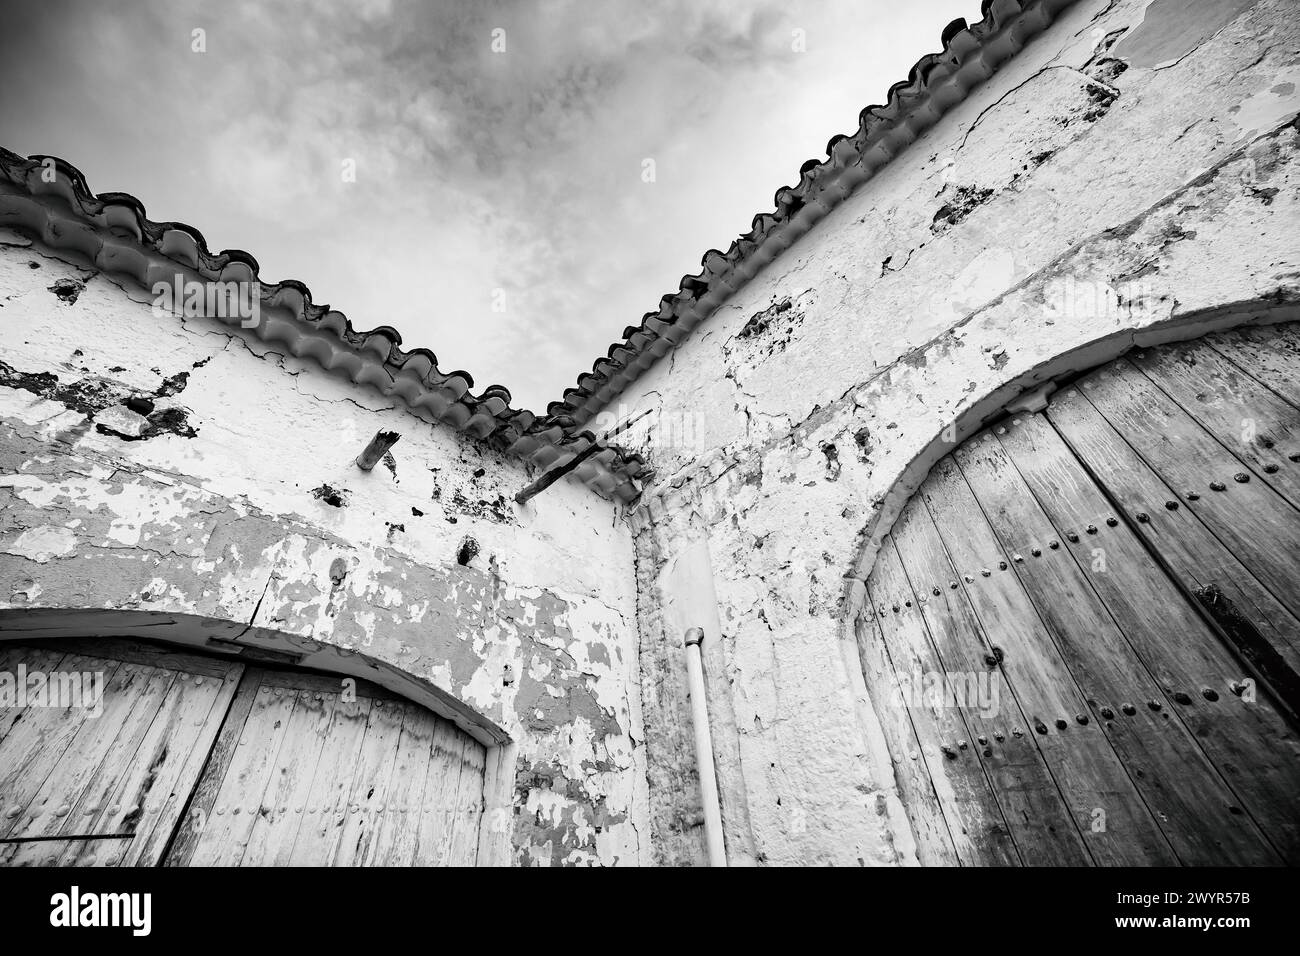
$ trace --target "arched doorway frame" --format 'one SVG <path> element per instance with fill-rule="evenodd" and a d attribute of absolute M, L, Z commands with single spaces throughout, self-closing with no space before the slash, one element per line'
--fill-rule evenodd
<path fill-rule="evenodd" d="M 1119 359 L 1132 350 L 1199 339 L 1211 333 L 1241 327 L 1270 325 L 1300 321 L 1300 307 L 1297 303 L 1257 301 L 1234 303 L 1190 313 L 1142 329 L 1118 331 L 1070 348 L 1027 371 L 1013 376 L 972 401 L 940 428 L 895 478 L 861 536 L 863 544 L 845 578 L 859 586 L 851 587 L 843 606 L 842 619 L 849 630 L 864 601 L 862 583 L 870 575 L 883 538 L 889 533 L 905 506 L 938 462 L 966 440 L 1003 416 L 1016 411 L 1036 410 L 1057 384 Z"/>
<path fill-rule="evenodd" d="M 448 720 L 485 747 L 484 809 L 477 838 L 479 866 L 509 865 L 511 854 L 511 828 L 514 773 L 517 745 L 503 728 L 436 686 L 364 652 L 282 632 L 215 617 L 151 611 L 86 608 L 33 608 L 0 610 L 0 643 L 72 637 L 142 639 L 251 664 L 272 664 L 357 678 L 376 684 Z"/>
<path fill-rule="evenodd" d="M 1010 418 L 1047 408 L 1052 392 L 1122 358 L 1130 352 L 1179 343 L 1194 342 L 1212 333 L 1300 322 L 1300 309 L 1293 302 L 1256 300 L 1197 311 L 1139 330 L 1130 329 L 1105 335 L 1067 349 L 1027 371 L 1012 375 L 961 407 L 893 479 L 860 540 L 862 545 L 848 578 L 850 585 L 843 616 L 847 646 L 852 646 L 854 621 L 865 612 L 866 582 L 873 571 L 883 542 L 889 537 L 903 511 L 936 466 L 965 443 L 1005 418 L 1010 429 Z M 875 721 L 881 722 L 884 703 L 866 696 Z M 1295 405 L 1294 397 L 1287 397 L 1286 404 Z M 1289 710 L 1292 721 L 1296 711 Z"/>

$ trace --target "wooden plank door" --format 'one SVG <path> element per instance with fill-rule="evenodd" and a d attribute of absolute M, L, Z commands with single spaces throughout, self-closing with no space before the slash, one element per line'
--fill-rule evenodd
<path fill-rule="evenodd" d="M 1006 652 L 985 633 L 921 496 L 910 502 L 890 536 L 912 581 L 936 654 L 936 673 L 962 676 L 968 688 L 973 680 L 982 680 L 989 707 L 967 707 L 963 712 L 972 729 L 973 741 L 990 777 L 1022 862 L 1026 865 L 1085 865 L 1092 861 L 1081 832 L 1034 735 L 1023 733 L 1033 723 L 1010 683 L 1003 665 Z"/>
<path fill-rule="evenodd" d="M 1193 489 L 1157 472 L 1086 396 L 1082 389 L 1070 388 L 1054 399 L 1045 415 L 1113 504 L 1114 513 L 1125 520 L 1163 567 L 1184 590 L 1195 594 L 1215 591 L 1249 624 L 1258 646 L 1239 645 L 1239 652 L 1267 668 L 1270 664 L 1284 673 L 1300 672 L 1300 621 L 1248 564 L 1251 557 L 1237 554 L 1214 530 L 1215 513 L 1204 511 L 1200 503 L 1217 492 L 1204 487 Z"/>
<path fill-rule="evenodd" d="M 991 643 L 990 654 L 1006 678 L 1018 709 L 1007 708 L 1004 749 L 1014 752 L 1034 744 L 1044 759 L 1094 862 L 1104 864 L 1176 863 L 1177 857 L 1149 807 L 1142 801 L 1132 778 L 1101 726 L 1088 718 L 1087 696 L 1078 686 L 1067 659 L 1015 570 L 1014 552 L 1003 547 L 954 457 L 940 464 L 919 492 L 959 577 L 959 583 Z M 1014 719 L 1021 713 L 1028 719 L 1024 725 Z M 1044 542 L 1043 553 L 1056 553 Z"/>
<path fill-rule="evenodd" d="M 1230 690 L 1242 677 L 1242 664 L 1173 578 L 1166 574 L 1156 555 L 1146 548 L 1132 525 L 1116 517 L 1116 510 L 1043 416 L 1027 416 L 1009 421 L 999 441 L 1055 527 L 1082 531 L 1079 543 L 1068 545 L 1079 558 L 1078 566 L 1131 647 L 1133 655 L 1158 686 L 1169 708 L 1162 711 L 1178 721 L 1218 770 L 1235 798 L 1229 805 L 1253 818 L 1269 841 L 1289 861 L 1300 862 L 1300 822 L 1294 789 L 1300 780 L 1294 768 L 1300 767 L 1300 742 L 1292 726 L 1275 705 L 1248 706 Z"/>
<path fill-rule="evenodd" d="M 1250 468 L 1226 446 L 1223 439 L 1202 426 L 1192 414 L 1172 400 L 1133 364 L 1124 359 L 1080 381 L 1077 390 L 1166 487 L 1178 490 L 1178 509 L 1167 508 L 1167 500 L 1128 500 L 1132 518 L 1145 514 L 1142 524 L 1162 527 L 1173 519 L 1165 512 L 1187 509 L 1294 618 L 1300 617 L 1300 575 L 1296 574 L 1295 555 L 1300 553 L 1300 524 L 1295 507 L 1267 483 L 1254 477 Z M 1272 648 L 1294 670 L 1300 670 L 1300 636 L 1280 625 L 1275 630 L 1280 642 Z M 1193 563 L 1200 552 L 1192 552 Z"/>
<path fill-rule="evenodd" d="M 857 629 L 862 662 L 886 735 L 925 863 L 1267 864 L 1300 862 L 1300 572 L 1300 333 L 1294 326 L 1217 334 L 1202 342 L 1138 351 L 1057 392 L 1045 413 L 1014 415 L 968 441 L 935 467 L 882 544 Z M 980 677 L 981 668 L 1001 702 L 991 710 L 948 693 L 944 701 L 910 699 L 902 711 L 891 706 L 904 671 L 939 674 L 948 690 Z M 1013 853 L 998 852 L 1004 831 Z"/>
<path fill-rule="evenodd" d="M 170 835 L 201 767 L 201 757 L 207 753 L 243 668 L 239 664 L 108 639 L 79 639 L 6 647 L 5 667 L 24 664 L 29 673 L 103 675 L 103 692 L 99 707 L 23 707 L 5 720 L 5 735 L 0 741 L 0 805 L 6 808 L 0 819 L 0 866 L 156 864 L 165 843 L 157 835 Z"/>
<path fill-rule="evenodd" d="M 1173 702 L 1147 668 L 1092 585 L 1091 578 L 1112 574 L 1124 575 L 1124 588 L 1142 589 L 1143 599 L 1158 604 L 1157 613 L 1173 613 L 1158 606 L 1184 600 L 1173 587 L 1158 589 L 1138 578 L 1135 567 L 1099 564 L 1098 546 L 1131 534 L 1124 525 L 1108 526 L 1104 509 L 1095 510 L 1087 524 L 1055 526 L 1007 454 L 998 435 L 1009 434 L 1017 426 L 1003 426 L 954 453 L 991 526 L 1008 552 L 1030 552 L 1030 559 L 1012 563 L 1087 705 L 1075 718 L 1061 714 L 1045 732 L 1071 737 L 1081 716 L 1100 728 L 1132 779 L 1139 797 L 1154 815 L 1181 863 L 1277 864 L 1278 857 L 1179 718 Z M 1214 639 L 1205 627 L 1186 636 L 1190 642 Z M 1065 497 L 1082 498 L 1084 489 L 1072 490 Z M 1033 558 L 1035 547 L 1044 553 Z"/>
<path fill-rule="evenodd" d="M 251 667 L 244 677 L 165 861 L 166 865 L 312 865 L 349 866 L 474 865 L 483 808 L 484 747 L 462 731 L 422 707 L 363 681 Z"/>
<path fill-rule="evenodd" d="M 102 692 L 96 703 L 8 707 L 0 710 L 0 865 L 141 866 L 166 865 L 474 865 L 482 816 L 485 748 L 458 728 L 420 706 L 363 681 L 244 664 L 126 640 L 89 638 L 25 644 L 0 643 L 0 674 L 100 675 Z"/>
<path fill-rule="evenodd" d="M 1245 327 L 1206 336 L 1200 343 L 1214 350 L 1253 378 L 1296 407 L 1300 407 L 1300 322 L 1258 327 Z M 1292 455 L 1300 456 L 1300 449 L 1286 449 L 1288 460 L 1294 462 Z"/>

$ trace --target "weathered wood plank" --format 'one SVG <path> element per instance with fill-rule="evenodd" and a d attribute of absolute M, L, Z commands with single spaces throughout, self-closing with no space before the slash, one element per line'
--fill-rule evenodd
<path fill-rule="evenodd" d="M 1225 451 L 1208 437 L 1187 448 L 1163 438 L 1163 429 L 1174 421 L 1181 430 L 1204 434 L 1185 414 L 1160 398 L 1153 386 L 1135 371 L 1129 380 L 1152 409 L 1150 422 L 1123 400 L 1127 384 L 1112 376 L 1095 375 L 1056 395 L 1045 413 L 1076 454 L 1130 517 L 1141 535 L 1191 591 L 1216 585 L 1230 598 L 1287 668 L 1300 673 L 1300 588 L 1293 581 L 1292 561 L 1272 542 L 1274 529 L 1287 523 L 1294 512 L 1269 489 L 1253 482 L 1242 486 L 1227 473 L 1222 492 L 1208 489 L 1205 474 L 1231 472 Z M 1265 510 L 1262 516 L 1250 514 L 1254 505 Z"/>
<path fill-rule="evenodd" d="M 333 716 L 312 781 L 306 819 L 297 832 L 289 860 L 291 866 L 322 866 L 331 860 L 341 837 L 349 810 L 348 803 L 351 792 L 354 772 L 366 734 L 373 698 L 360 696 L 355 700 L 344 701 L 338 695 L 325 698 L 332 706 Z"/>
<path fill-rule="evenodd" d="M 110 664 L 133 686 L 110 685 L 103 722 L 95 725 L 48 713 L 27 721 L 16 746 L 26 757 L 28 801 L 37 800 L 29 822 L 40 831 L 63 832 L 75 819 L 52 800 L 53 790 L 65 791 L 82 833 L 138 827 L 130 841 L 71 841 L 65 846 L 23 843 L 22 857 L 78 865 L 134 865 L 156 862 L 175 833 L 166 865 L 301 864 L 410 865 L 417 857 L 426 819 L 435 823 L 437 854 L 443 862 L 473 863 L 482 813 L 483 748 L 448 723 L 445 728 L 444 767 L 434 769 L 435 715 L 365 681 L 356 681 L 357 702 L 342 703 L 340 678 L 258 668 L 235 694 L 241 664 L 125 642 L 70 639 L 44 648 L 46 662 L 59 663 L 68 651 L 84 647 L 115 654 L 115 659 L 67 656 L 68 665 L 83 671 Z M 31 651 L 9 646 L 2 661 L 33 660 Z M 438 783 L 437 805 L 426 815 L 425 786 Z M 43 744 L 47 765 L 33 762 L 32 743 Z M 198 661 L 201 674 L 179 672 Z M 187 819 L 176 820 L 188 801 Z"/>
<path fill-rule="evenodd" d="M 458 782 L 455 821 L 453 829 L 448 862 L 449 866 L 473 867 L 476 863 L 479 833 L 483 810 L 483 787 L 485 763 L 485 748 L 466 734 L 461 734 L 462 746 L 462 768 Z"/>
<path fill-rule="evenodd" d="M 1079 388 L 1157 474 L 1174 487 L 1184 489 L 1184 507 L 1190 507 L 1293 614 L 1300 616 L 1300 575 L 1295 574 L 1294 555 L 1300 554 L 1300 526 L 1295 509 L 1263 482 L 1251 480 L 1244 464 L 1130 364 L 1120 360 L 1098 373 L 1080 380 Z M 1195 501 L 1186 500 L 1187 490 L 1199 495 Z M 1152 522 L 1159 516 L 1149 508 Z"/>
<path fill-rule="evenodd" d="M 19 758 L 12 763 L 0 759 L 9 798 L 23 800 L 11 826 L 30 826 L 32 834 L 132 832 L 134 839 L 10 844 L 0 849 L 15 861 L 74 865 L 147 865 L 161 861 L 168 865 L 406 865 L 423 860 L 421 840 L 431 828 L 433 855 L 444 864 L 473 865 L 483 809 L 483 746 L 425 709 L 364 681 L 355 681 L 356 700 L 342 701 L 340 677 L 253 668 L 241 685 L 242 663 L 125 642 L 71 639 L 47 644 L 40 652 L 14 645 L 0 646 L 0 663 L 39 660 L 81 671 L 111 668 L 102 716 L 95 723 L 61 710 L 34 708 L 9 722 L 13 731 L 0 744 Z M 113 660 L 70 653 L 84 647 L 115 655 Z M 429 807 L 425 789 L 432 783 L 436 805 Z"/>
<path fill-rule="evenodd" d="M 35 821 L 33 801 L 48 777 L 53 771 L 85 722 L 90 719 L 88 708 L 71 706 L 63 707 L 26 706 L 0 747 L 0 804 L 4 809 L 0 816 L 0 837 L 19 835 Z M 60 672 L 104 673 L 105 697 L 114 685 L 119 667 L 116 662 L 106 663 L 100 659 L 68 655 L 60 663 Z M 125 680 L 129 675 L 124 673 L 121 679 Z"/>
<path fill-rule="evenodd" d="M 921 594 L 914 593 L 892 539 L 886 536 L 867 585 L 888 660 L 903 693 L 878 703 L 877 710 L 890 707 L 904 709 L 921 744 L 922 765 L 928 773 L 958 857 L 964 866 L 1015 865 L 1021 863 L 1010 830 L 990 784 L 981 757 L 982 747 L 964 718 L 962 703 L 969 703 L 977 713 L 981 704 L 979 690 L 987 684 L 987 667 L 978 670 L 974 699 L 965 701 L 972 683 L 964 672 L 948 674 L 934 653 L 921 610 Z"/>
<path fill-rule="evenodd" d="M 430 712 L 411 704 L 403 725 L 389 798 L 383 810 L 373 854 L 374 865 L 389 866 L 413 866 L 419 838 L 419 822 L 432 746 L 436 717 Z"/>
<path fill-rule="evenodd" d="M 1056 644 L 1014 571 L 1010 570 L 1013 559 L 995 535 L 952 455 L 938 464 L 920 490 L 924 500 L 985 633 L 994 642 L 995 652 L 1022 708 L 1032 722 L 1027 728 L 1012 727 L 1012 740 L 1033 734 L 1096 864 L 1103 865 L 1173 865 L 1179 860 L 1136 787 L 1098 720 L 1079 725 L 1074 717 L 1088 712 L 1085 694 L 1080 691 Z M 1056 721 L 1067 720 L 1069 733 L 1059 732 Z M 1044 554 L 1050 553 L 1046 542 L 1039 542 Z M 1096 826 L 1103 812 L 1104 828 Z"/>
<path fill-rule="evenodd" d="M 102 715 L 83 721 L 58 764 L 35 799 L 45 813 L 31 817 L 32 834 L 134 833 L 136 839 L 29 843 L 6 861 L 17 866 L 29 862 L 57 862 L 62 865 L 111 865 L 132 854 L 133 848 L 158 822 L 157 808 L 148 805 L 152 787 L 168 782 L 167 768 L 154 758 L 159 745 L 179 763 L 189 747 L 184 728 L 180 734 L 164 732 L 186 680 L 203 681 L 204 677 L 178 672 L 177 668 L 195 667 L 202 674 L 225 674 L 242 665 L 186 653 L 171 653 L 163 648 L 116 639 L 91 638 L 44 640 L 39 651 L 45 662 L 58 661 L 58 668 L 112 671 L 117 679 L 106 684 Z M 205 722 L 220 681 L 207 677 L 209 690 L 201 695 L 201 723 Z M 197 773 L 197 766 L 184 790 L 187 797 Z M 131 686 L 119 686 L 124 675 L 132 675 Z M 42 666 L 41 659 L 27 658 L 28 666 Z"/>
<path fill-rule="evenodd" d="M 76 735 L 35 798 L 31 818 L 20 836 L 51 836 L 95 832 L 93 828 L 103 793 L 123 773 L 173 682 L 175 673 L 143 665 L 124 663 L 117 672 L 127 678 L 106 688 L 99 715 L 83 721 Z M 69 844 L 49 842 L 9 845 L 9 854 L 0 850 L 0 865 L 56 865 Z"/>
<path fill-rule="evenodd" d="M 247 668 L 242 675 L 211 751 L 207 756 L 201 776 L 188 801 L 184 814 L 163 860 L 165 866 L 192 866 L 201 842 L 208 837 L 208 832 L 218 820 L 216 813 L 217 799 L 232 768 L 248 718 L 257 702 L 260 678 L 264 672 L 258 668 Z M 223 805 L 217 840 L 224 839 L 229 808 Z"/>
<path fill-rule="evenodd" d="M 1281 397 L 1300 408 L 1300 323 L 1292 323 L 1245 327 L 1206 336 L 1202 341 L 1222 354 Z"/>
<path fill-rule="evenodd" d="M 266 792 L 263 811 L 255 820 L 240 866 L 284 865 L 291 856 L 299 828 L 306 815 L 316 769 L 333 716 L 332 699 L 327 703 L 327 693 L 322 690 L 289 687 L 281 688 L 286 695 L 295 694 L 296 701 L 287 723 L 284 742 L 279 749 Z"/>
<path fill-rule="evenodd" d="M 259 697 L 248 717 L 231 770 L 227 775 L 217 802 L 217 818 L 221 818 L 224 804 L 227 830 L 226 838 L 219 842 L 210 821 L 201 842 L 194 865 L 238 866 L 247 850 L 258 821 L 271 812 L 271 793 L 280 752 L 285 746 L 293 747 L 289 734 L 293 714 L 299 707 L 298 695 L 293 689 L 262 685 L 258 691 Z"/>
<path fill-rule="evenodd" d="M 181 822 L 181 816 L 201 783 L 200 776 L 211 755 L 218 764 L 216 742 L 232 709 L 245 667 L 240 662 L 224 661 L 226 671 L 219 677 L 186 674 L 174 683 L 168 702 L 151 725 L 130 772 L 107 805 L 110 813 L 98 825 L 115 833 L 132 828 L 137 836 L 119 856 L 114 846 L 98 852 L 101 865 L 158 866 Z M 206 825 L 206 816 L 200 822 L 192 806 L 189 824 Z M 129 815 L 132 807 L 143 808 L 134 823 Z M 89 843 L 83 850 L 95 851 Z M 242 727 L 243 711 L 237 721 Z"/>
<path fill-rule="evenodd" d="M 1060 538 L 1076 557 L 1084 574 L 1142 663 L 1171 703 L 1169 712 L 1184 724 L 1226 781 L 1268 841 L 1290 861 L 1300 862 L 1300 816 L 1295 809 L 1295 794 L 1300 792 L 1300 739 L 1269 698 L 1248 702 L 1233 694 L 1230 687 L 1242 677 L 1241 664 L 1197 612 L 1190 599 L 1168 577 L 1128 525 L 1117 518 L 1115 510 L 1053 427 L 1040 415 L 1023 415 L 1007 423 L 999 441 L 1055 528 L 1076 531 L 1079 543 Z"/>
<path fill-rule="evenodd" d="M 972 745 L 982 747 L 983 761 L 1024 864 L 1032 866 L 1084 866 L 1092 862 L 1076 824 L 1043 757 L 1033 733 L 1014 738 L 1011 728 L 1033 726 L 1027 714 L 1022 710 L 963 589 L 958 584 L 960 575 L 955 571 L 922 499 L 914 496 L 893 528 L 893 540 L 920 603 L 920 607 L 939 663 L 947 674 L 965 675 L 970 683 L 980 676 L 991 707 L 964 707 L 963 712 L 970 729 Z"/>
<path fill-rule="evenodd" d="M 18 689 L 18 678 L 36 670 L 47 673 L 57 670 L 65 655 L 63 651 L 38 643 L 3 641 L 0 646 L 0 673 L 7 673 L 14 682 L 15 695 Z M 23 716 L 24 708 L 13 706 L 0 709 L 0 745 L 10 730 Z M 25 665 L 25 669 L 20 671 L 19 664 Z"/>
<path fill-rule="evenodd" d="M 208 814 L 190 861 L 191 865 L 237 866 L 244 853 L 258 816 L 265 812 L 267 791 L 278 754 L 286 736 L 290 717 L 297 702 L 296 695 L 278 687 L 274 688 L 259 685 L 228 769 L 225 774 L 212 812 Z"/>
<path fill-rule="evenodd" d="M 888 655 L 877 612 L 873 605 L 863 609 L 855 623 L 858 650 L 869 697 L 872 702 L 889 750 L 894 759 L 894 773 L 900 799 L 907 813 L 916 844 L 917 862 L 924 866 L 959 866 L 961 861 L 927 766 L 928 761 L 943 758 L 936 740 L 919 741 L 907 709 L 894 703 L 901 697 L 902 689 Z"/>
<path fill-rule="evenodd" d="M 1248 467 L 1252 478 L 1267 483 L 1294 507 L 1300 506 L 1300 462 L 1289 461 L 1287 453 L 1300 451 L 1300 409 L 1286 402 L 1206 344 L 1184 343 L 1132 353 L 1132 362 L 1167 395 Z"/>
<path fill-rule="evenodd" d="M 1276 863 L 1280 860 L 1253 822 L 1242 814 L 1231 791 L 1181 723 L 1171 716 L 1173 705 L 1143 665 L 1092 588 L 1083 570 L 1091 560 L 1092 537 L 1081 529 L 1055 528 L 1045 514 L 995 436 L 987 431 L 953 453 L 993 529 L 1006 549 L 1021 552 L 1056 539 L 1060 547 L 1012 564 L 1088 704 L 1089 709 L 1059 716 L 1044 732 L 1068 737 L 1099 723 L 1182 862 L 1191 865 Z"/>
<path fill-rule="evenodd" d="M 463 767 L 463 735 L 449 721 L 438 720 L 434 727 L 430 757 L 427 767 L 419 825 L 415 866 L 448 866 L 452 838 L 452 829 L 458 823 L 454 810 L 460 784 L 459 780 Z"/>
<path fill-rule="evenodd" d="M 387 801 L 397 757 L 397 747 L 407 710 L 406 705 L 375 700 L 372 705 L 359 759 L 355 767 L 349 798 L 348 812 L 340 833 L 340 838 L 329 866 L 368 866 L 383 807 Z"/>
<path fill-rule="evenodd" d="M 156 667 L 200 676 L 222 678 L 237 660 L 208 654 L 199 654 L 171 646 L 117 637 L 62 637 L 45 639 L 51 646 L 69 653 L 114 660 L 143 666 Z"/>
<path fill-rule="evenodd" d="M 266 686 L 297 690 L 307 690 L 329 694 L 370 699 L 376 699 L 401 703 L 407 699 L 379 685 L 363 679 L 341 674 L 330 674 L 292 670 L 267 670 L 263 678 Z"/>

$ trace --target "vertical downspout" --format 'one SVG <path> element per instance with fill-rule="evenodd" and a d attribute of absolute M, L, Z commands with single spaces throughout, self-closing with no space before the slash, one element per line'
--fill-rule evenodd
<path fill-rule="evenodd" d="M 723 867 L 727 865 L 709 721 L 701 652 L 704 630 L 698 627 L 690 627 L 684 638 L 694 732 L 697 768 L 702 800 L 708 859 L 710 867 Z"/>

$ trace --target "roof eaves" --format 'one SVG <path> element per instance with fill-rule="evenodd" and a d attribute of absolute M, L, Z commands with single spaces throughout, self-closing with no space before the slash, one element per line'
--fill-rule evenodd
<path fill-rule="evenodd" d="M 756 215 L 749 232 L 737 238 L 725 253 L 712 248 L 702 257 L 700 273 L 682 278 L 677 292 L 663 296 L 656 311 L 646 314 L 639 325 L 625 328 L 623 340 L 615 343 L 547 410 L 549 418 L 567 417 L 579 426 L 588 421 L 652 365 L 675 348 L 701 322 L 768 263 L 772 261 L 916 139 L 1046 27 L 1072 0 L 983 0 L 981 21 L 969 26 L 959 18 L 941 32 L 941 52 L 925 55 L 912 66 L 908 78 L 890 88 L 885 104 L 869 106 L 860 112 L 858 131 L 830 139 L 825 160 L 810 159 L 802 165 L 797 183 L 776 191 L 773 212 Z"/>
<path fill-rule="evenodd" d="M 184 223 L 151 221 L 139 199 L 121 192 L 92 193 L 81 171 L 62 159 L 40 155 L 24 158 L 0 147 L 0 225 L 31 234 L 52 249 L 75 252 L 108 274 L 129 277 L 147 290 L 182 275 L 185 281 L 258 283 L 260 321 L 248 331 L 265 342 L 280 345 L 297 357 L 312 357 L 325 369 L 342 373 L 358 384 L 370 384 L 386 395 L 400 398 L 419 416 L 441 422 L 527 459 L 544 468 L 592 441 L 589 431 L 573 436 L 553 419 L 542 419 L 527 410 L 510 407 L 511 393 L 502 385 L 490 385 L 474 395 L 472 375 L 462 370 L 442 371 L 433 352 L 423 347 L 404 351 L 400 334 L 389 325 L 358 331 L 343 312 L 313 302 L 309 288 L 297 279 L 266 283 L 254 256 L 238 248 L 212 253 L 200 231 Z M 635 480 L 645 465 L 638 456 L 620 456 L 594 455 L 578 477 L 602 494 L 627 502 L 638 496 Z M 240 316 L 216 317 L 233 325 L 240 323 Z"/>

